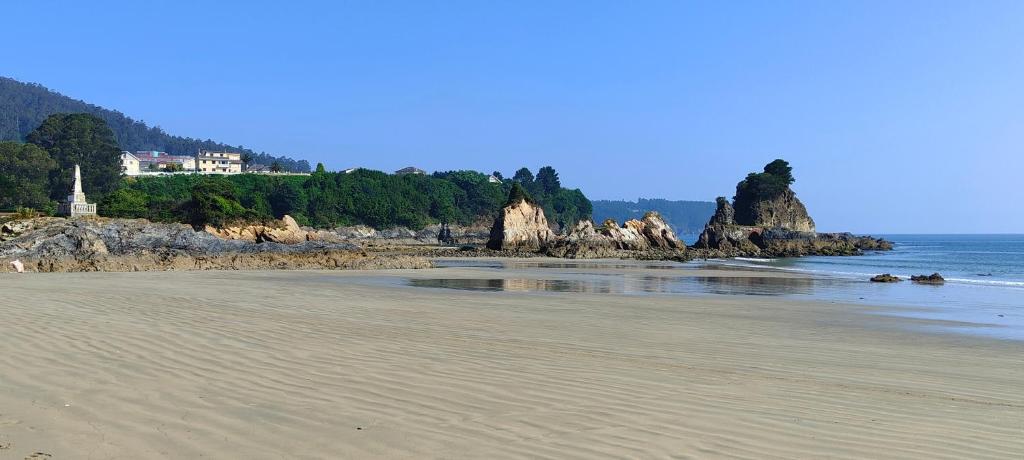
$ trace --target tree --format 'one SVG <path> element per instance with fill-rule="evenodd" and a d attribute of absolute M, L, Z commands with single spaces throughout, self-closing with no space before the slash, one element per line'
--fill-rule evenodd
<path fill-rule="evenodd" d="M 284 180 L 278 180 L 274 185 L 268 199 L 272 212 L 275 218 L 282 218 L 286 213 L 296 218 L 296 214 L 304 213 L 307 205 L 307 200 L 300 186 L 290 181 Z"/>
<path fill-rule="evenodd" d="M 173 163 L 166 163 L 164 167 L 164 171 L 169 172 L 179 172 L 184 170 L 184 169 L 181 163 L 175 163 L 171 162 Z"/>
<path fill-rule="evenodd" d="M 276 161 L 275 161 L 271 164 L 270 168 L 270 172 L 278 173 L 282 171 L 282 167 L 280 162 Z"/>
<path fill-rule="evenodd" d="M 795 179 L 792 174 L 792 168 L 787 161 L 781 159 L 777 159 L 764 166 L 764 173 L 770 174 L 777 179 L 780 183 L 784 182 L 788 186 L 795 182 Z"/>
<path fill-rule="evenodd" d="M 539 186 L 539 190 L 546 195 L 552 196 L 561 189 L 561 184 L 557 172 L 550 166 L 544 166 L 537 172 L 536 181 Z"/>
<path fill-rule="evenodd" d="M 129 218 L 142 218 L 147 217 L 149 210 L 149 198 L 147 194 L 139 190 L 126 189 L 122 188 L 115 191 L 105 196 L 101 202 L 98 210 L 102 215 L 110 217 Z"/>
<path fill-rule="evenodd" d="M 323 163 L 317 163 L 315 171 L 317 173 L 325 173 L 326 171 L 325 167 L 324 167 Z"/>
<path fill-rule="evenodd" d="M 47 183 L 51 170 L 56 169 L 56 163 L 47 152 L 35 145 L 12 142 L 0 142 L 0 209 L 14 209 L 18 207 L 26 207 L 38 209 L 45 209 L 53 206 L 49 196 Z"/>
<path fill-rule="evenodd" d="M 66 197 L 72 187 L 74 166 L 78 163 L 81 167 L 83 189 L 87 194 L 104 195 L 118 188 L 121 174 L 121 150 L 114 139 L 113 133 L 103 120 L 95 116 L 87 114 L 56 114 L 50 116 L 38 127 L 27 136 L 27 141 L 44 149 L 57 163 L 57 167 L 50 173 L 50 197 L 58 200 Z"/>
<path fill-rule="evenodd" d="M 185 213 L 188 217 L 189 223 L 195 228 L 199 229 L 207 225 L 220 227 L 248 217 L 248 212 L 239 202 L 237 198 L 237 191 L 234 185 L 226 179 L 221 177 L 204 177 L 201 181 L 192 187 L 190 191 L 190 200 L 185 203 Z"/>
<path fill-rule="evenodd" d="M 513 182 L 508 198 L 504 206 L 507 206 L 519 203 L 525 201 L 531 204 L 535 204 L 535 201 L 523 187 L 517 182 Z"/>
<path fill-rule="evenodd" d="M 773 199 L 789 190 L 789 185 L 796 181 L 792 174 L 792 169 L 786 161 L 777 159 L 765 166 L 762 173 L 749 173 L 746 178 L 738 183 L 736 187 L 736 193 L 733 199 L 733 205 L 735 212 L 735 219 L 737 223 L 746 224 L 752 224 L 754 220 L 754 206 L 761 201 Z"/>
<path fill-rule="evenodd" d="M 526 186 L 531 185 L 534 181 L 534 177 L 531 171 L 527 168 L 523 167 L 516 171 L 513 177 L 513 181 L 517 182 Z"/>

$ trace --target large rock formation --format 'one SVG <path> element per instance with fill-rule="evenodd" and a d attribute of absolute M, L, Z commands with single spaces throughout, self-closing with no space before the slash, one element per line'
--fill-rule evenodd
<path fill-rule="evenodd" d="M 523 198 L 509 204 L 500 210 L 491 229 L 490 236 L 487 247 L 493 250 L 527 250 L 538 251 L 556 238 L 551 230 L 542 208 Z"/>
<path fill-rule="evenodd" d="M 892 248 L 892 244 L 881 239 L 857 236 L 847 233 L 816 233 L 813 219 L 808 214 L 806 208 L 787 185 L 793 181 L 787 162 L 777 160 L 767 166 L 764 173 L 751 174 L 737 185 L 737 195 L 733 204 L 723 197 L 717 198 L 717 209 L 692 248 L 700 250 L 703 257 L 777 257 L 811 255 L 855 255 L 867 250 L 887 250 Z"/>
<path fill-rule="evenodd" d="M 545 255 L 568 258 L 626 258 L 686 260 L 685 246 L 657 212 L 649 212 L 640 220 L 630 219 L 620 227 L 612 220 L 607 220 L 597 229 L 590 220 L 581 221 L 564 237 L 559 238 L 545 249 Z"/>
<path fill-rule="evenodd" d="M 659 249 L 674 249 L 685 250 L 685 244 L 679 240 L 675 233 L 658 213 L 652 211 L 645 214 L 641 222 L 642 225 L 641 232 L 647 240 L 650 246 Z"/>
<path fill-rule="evenodd" d="M 316 269 L 423 268 L 431 266 L 428 260 L 409 256 L 367 254 L 357 246 L 319 241 L 304 241 L 290 245 L 272 242 L 257 243 L 238 239 L 224 239 L 182 224 L 151 223 L 145 220 L 91 218 L 71 220 L 55 218 L 40 218 L 5 224 L 0 230 L 0 266 L 6 266 L 13 260 L 22 260 L 27 271 L 125 271 L 223 269 Z"/>
<path fill-rule="evenodd" d="M 815 224 L 813 220 L 808 214 L 807 209 L 797 197 L 793 191 L 787 188 L 775 196 L 768 198 L 754 201 L 748 210 L 740 215 L 749 216 L 750 221 L 739 221 L 738 224 L 767 228 L 781 228 L 801 232 L 815 232 Z"/>

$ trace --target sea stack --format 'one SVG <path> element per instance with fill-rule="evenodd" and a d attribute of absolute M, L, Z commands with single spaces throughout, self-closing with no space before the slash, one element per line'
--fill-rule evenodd
<path fill-rule="evenodd" d="M 792 174 L 792 169 L 786 161 L 777 159 L 765 166 L 763 172 L 750 174 L 737 184 L 735 197 L 731 203 L 724 197 L 717 198 L 717 208 L 693 248 L 705 251 L 705 255 L 711 257 L 777 257 L 811 255 L 856 255 L 865 250 L 891 250 L 891 243 L 880 239 L 855 236 L 848 233 L 817 233 L 814 221 L 803 204 L 789 186 L 796 181 Z"/>

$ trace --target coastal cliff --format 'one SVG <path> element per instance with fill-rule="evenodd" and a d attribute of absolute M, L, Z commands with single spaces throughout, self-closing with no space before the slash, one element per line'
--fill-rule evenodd
<path fill-rule="evenodd" d="M 858 255 L 867 250 L 892 250 L 891 242 L 866 236 L 856 236 L 849 233 L 819 233 L 815 231 L 815 224 L 804 206 L 788 186 L 794 182 L 789 165 L 780 159 L 766 165 L 763 173 L 752 173 L 737 185 L 737 192 L 732 203 L 722 196 L 716 199 L 716 211 L 693 246 L 704 257 L 787 257 L 807 255 Z"/>

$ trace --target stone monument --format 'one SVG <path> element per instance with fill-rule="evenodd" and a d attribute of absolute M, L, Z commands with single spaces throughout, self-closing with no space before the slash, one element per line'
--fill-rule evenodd
<path fill-rule="evenodd" d="M 87 203 L 85 195 L 82 189 L 80 167 L 76 164 L 74 171 L 74 180 L 72 194 L 69 195 L 66 202 L 61 203 L 58 210 L 60 214 L 73 218 L 81 216 L 85 216 L 96 215 L 96 204 Z"/>

